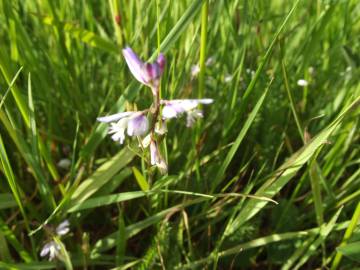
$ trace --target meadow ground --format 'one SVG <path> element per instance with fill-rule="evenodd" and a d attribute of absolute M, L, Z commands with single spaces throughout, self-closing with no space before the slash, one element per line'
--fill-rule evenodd
<path fill-rule="evenodd" d="M 130 0 L 89 1 L 82 0 L 0 1 L 0 269 L 322 269 L 353 269 L 360 264 L 360 165 L 360 108 L 360 5 L 358 0 L 270 0 Z M 105 116 L 126 111 L 135 113 L 117 115 L 111 124 Z M 127 46 L 150 64 L 140 62 Z"/>

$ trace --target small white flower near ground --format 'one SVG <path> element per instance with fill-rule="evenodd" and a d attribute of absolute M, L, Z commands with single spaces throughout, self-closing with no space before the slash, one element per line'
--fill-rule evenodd
<path fill-rule="evenodd" d="M 307 83 L 309 82 L 304 79 L 300 79 L 297 81 L 297 85 L 303 87 L 308 86 L 309 83 Z"/>
<path fill-rule="evenodd" d="M 57 165 L 58 167 L 65 170 L 69 169 L 71 165 L 71 160 L 66 158 L 62 159 L 57 163 Z"/>
<path fill-rule="evenodd" d="M 233 76 L 229 74 L 227 74 L 224 78 L 224 82 L 227 83 L 231 82 L 233 78 Z"/>

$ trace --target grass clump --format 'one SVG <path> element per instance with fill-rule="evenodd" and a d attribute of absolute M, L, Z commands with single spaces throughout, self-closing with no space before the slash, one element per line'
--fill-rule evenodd
<path fill-rule="evenodd" d="M 0 1 L 0 133 L 0 269 L 11 269 L 301 269 L 327 268 L 336 269 L 354 269 L 360 255 L 359 232 L 359 106 L 360 102 L 359 61 L 360 6 L 357 1 L 284 1 L 208 0 L 180 1 L 160 0 L 60 1 Z M 98 117 L 125 111 L 142 111 L 148 118 L 153 148 L 148 148 L 143 140 L 146 134 L 126 138 L 123 146 L 107 137 L 108 124 L 95 121 Z M 160 52 L 166 57 L 166 66 L 156 77 L 158 85 L 135 81 L 120 50 L 130 46 L 158 72 Z M 167 133 L 158 133 L 160 121 L 170 107 L 184 105 L 173 99 L 213 99 L 211 106 L 203 100 L 190 110 L 182 108 L 182 115 L 167 121 Z M 203 118 L 196 121 L 191 129 L 186 126 L 186 117 L 196 106 L 203 111 Z M 69 230 L 58 226 L 69 223 Z M 50 262 L 41 253 L 54 258 Z"/>

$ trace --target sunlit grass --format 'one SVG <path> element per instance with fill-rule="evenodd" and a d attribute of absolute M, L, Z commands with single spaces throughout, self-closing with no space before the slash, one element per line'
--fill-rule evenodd
<path fill-rule="evenodd" d="M 356 1 L 212 0 L 173 1 L 169 0 L 51 1 L 0 1 L 0 180 L 0 269 L 313 269 L 318 268 L 353 269 L 360 258 L 359 227 L 360 170 L 359 165 L 359 106 L 360 102 L 359 65 L 360 4 Z M 138 146 L 141 139 L 127 137 L 123 145 L 113 142 L 107 134 L 108 125 L 96 121 L 97 117 L 119 112 L 147 109 L 152 103 L 152 93 L 131 75 L 120 51 L 128 45 L 143 59 L 153 62 L 162 51 L 166 58 L 166 67 L 161 78 L 160 95 L 162 99 L 212 98 L 214 103 L 202 107 L 205 116 L 191 128 L 187 128 L 185 116 L 169 121 L 160 149 L 168 165 L 168 173 L 162 174 L 148 162 L 149 153 Z M 58 249 L 58 256 L 50 262 L 39 254 L 48 242 Z M 70 232 L 63 235 L 56 232 L 57 226 L 67 219 L 70 223 Z M 192 73 L 192 68 L 197 65 L 200 73 Z"/>

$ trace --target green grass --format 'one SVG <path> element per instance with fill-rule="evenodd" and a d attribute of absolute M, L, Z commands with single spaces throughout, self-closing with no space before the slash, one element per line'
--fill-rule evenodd
<path fill-rule="evenodd" d="M 359 206 L 360 192 L 360 108 L 360 4 L 355 0 L 342 1 L 228 0 L 184 0 L 34 1 L 0 1 L 0 221 L 0 269 L 313 269 L 317 268 L 352 269 L 359 264 L 360 248 Z M 194 98 L 213 98 L 214 104 L 203 106 L 204 118 L 191 128 L 186 127 L 184 117 L 169 121 L 167 134 L 160 146 L 169 167 L 165 176 L 147 165 L 148 154 L 141 151 L 135 138 L 127 138 L 124 145 L 115 144 L 107 134 L 108 125 L 95 121 L 98 116 L 129 110 L 149 108 L 152 100 L 152 93 L 133 78 L 120 52 L 126 46 L 130 46 L 144 59 L 154 60 L 161 51 L 168 61 L 161 82 L 161 97 L 165 99 Z M 39 256 L 42 246 L 53 239 L 61 248 L 61 258 L 50 262 Z M 54 235 L 54 228 L 65 219 L 69 219 L 71 232 L 61 237 Z M 191 77 L 192 65 L 200 65 L 200 75 Z M 304 87 L 297 84 L 298 79 L 307 79 L 308 85 Z M 59 161 L 71 162 L 64 168 Z"/>

